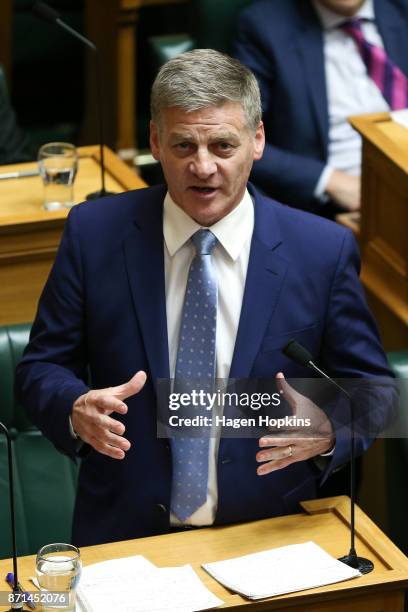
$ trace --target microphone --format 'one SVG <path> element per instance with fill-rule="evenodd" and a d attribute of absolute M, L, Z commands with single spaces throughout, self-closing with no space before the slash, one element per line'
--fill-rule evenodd
<path fill-rule="evenodd" d="M 32 11 L 39 17 L 44 20 L 57 25 L 84 44 L 95 53 L 97 80 L 97 109 L 99 128 L 99 140 L 101 176 L 101 190 L 91 193 L 86 196 L 87 200 L 95 199 L 109 195 L 113 195 L 115 192 L 110 192 L 105 189 L 105 174 L 104 151 L 104 129 L 103 124 L 102 101 L 101 74 L 99 56 L 97 46 L 87 38 L 82 35 L 62 20 L 58 12 L 54 9 L 45 3 L 38 0 L 32 5 Z"/>
<path fill-rule="evenodd" d="M 10 612 L 13 610 L 23 610 L 23 602 L 20 603 L 20 598 L 21 592 L 19 587 L 18 578 L 17 560 L 16 539 L 15 514 L 14 503 L 14 489 L 13 470 L 12 453 L 11 438 L 7 427 L 0 421 L 0 428 L 5 435 L 7 440 L 8 462 L 9 497 L 12 542 L 13 560 L 13 572 L 14 576 L 12 594 L 13 594 L 14 602 L 10 608 Z"/>
<path fill-rule="evenodd" d="M 319 376 L 327 380 L 349 399 L 350 403 L 351 438 L 350 461 L 350 533 L 351 541 L 349 553 L 338 560 L 342 562 L 364 574 L 370 573 L 374 568 L 373 562 L 368 559 L 357 556 L 355 548 L 355 499 L 356 495 L 355 478 L 355 419 L 354 402 L 350 393 L 329 376 L 313 362 L 313 358 L 307 349 L 293 339 L 281 350 L 284 354 L 297 364 L 311 369 L 316 372 Z"/>
<path fill-rule="evenodd" d="M 312 356 L 308 350 L 293 339 L 283 348 L 282 352 L 293 361 L 302 366 L 311 368 L 320 376 L 328 380 L 331 384 L 335 386 L 351 400 L 350 394 L 333 379 L 331 378 L 323 371 L 314 364 Z"/>

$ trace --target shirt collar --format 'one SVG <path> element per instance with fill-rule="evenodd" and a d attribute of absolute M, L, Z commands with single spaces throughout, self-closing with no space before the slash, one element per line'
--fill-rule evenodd
<path fill-rule="evenodd" d="M 318 0 L 312 0 L 316 11 L 322 24 L 322 26 L 325 31 L 337 28 L 341 24 L 348 19 L 344 16 L 338 14 L 319 3 Z M 372 21 L 376 20 L 374 11 L 373 0 L 366 0 L 364 3 L 353 17 Z"/>
<path fill-rule="evenodd" d="M 244 245 L 252 237 L 254 222 L 254 215 L 253 204 L 250 193 L 246 190 L 241 202 L 226 216 L 209 228 L 229 255 L 234 261 L 238 258 Z M 164 240 L 168 251 L 171 257 L 190 239 L 192 235 L 202 227 L 182 210 L 173 200 L 167 191 L 164 202 L 163 225 Z"/>

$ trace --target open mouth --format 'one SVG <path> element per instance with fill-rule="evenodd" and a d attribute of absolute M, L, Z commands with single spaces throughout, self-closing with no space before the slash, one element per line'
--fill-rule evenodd
<path fill-rule="evenodd" d="M 206 187 L 192 186 L 191 189 L 197 193 L 208 194 L 214 193 L 216 190 L 216 188 L 212 187 Z"/>

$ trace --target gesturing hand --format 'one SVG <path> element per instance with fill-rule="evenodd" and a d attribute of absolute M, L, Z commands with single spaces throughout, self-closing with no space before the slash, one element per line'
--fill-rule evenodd
<path fill-rule="evenodd" d="M 131 447 L 130 442 L 124 437 L 125 427 L 123 423 L 109 416 L 114 412 L 126 415 L 128 408 L 123 400 L 139 392 L 144 386 L 146 379 L 146 373 L 140 370 L 127 382 L 121 385 L 102 389 L 92 390 L 85 394 L 78 397 L 73 406 L 71 418 L 73 429 L 82 440 L 90 445 L 100 453 L 116 459 L 123 459 L 126 451 Z"/>
<path fill-rule="evenodd" d="M 267 435 L 259 439 L 259 446 L 263 449 L 257 453 L 256 460 L 263 464 L 257 468 L 257 475 L 263 475 L 284 468 L 295 462 L 306 460 L 329 451 L 335 443 L 335 437 L 331 423 L 323 411 L 308 398 L 300 394 L 288 384 L 282 373 L 278 373 L 276 378 L 279 391 L 291 407 L 293 415 L 299 419 L 310 419 L 310 428 L 295 428 L 281 432 L 275 429 L 273 434 Z"/>

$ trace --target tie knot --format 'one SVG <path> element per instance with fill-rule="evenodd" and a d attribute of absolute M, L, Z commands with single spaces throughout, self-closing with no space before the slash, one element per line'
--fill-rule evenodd
<path fill-rule="evenodd" d="M 217 242 L 217 239 L 213 233 L 209 230 L 201 229 L 196 232 L 191 238 L 192 241 L 196 249 L 196 253 L 201 256 L 211 254 Z"/>
<path fill-rule="evenodd" d="M 353 18 L 348 20 L 341 23 L 339 27 L 344 31 L 351 33 L 361 32 L 362 19 L 357 18 Z"/>

